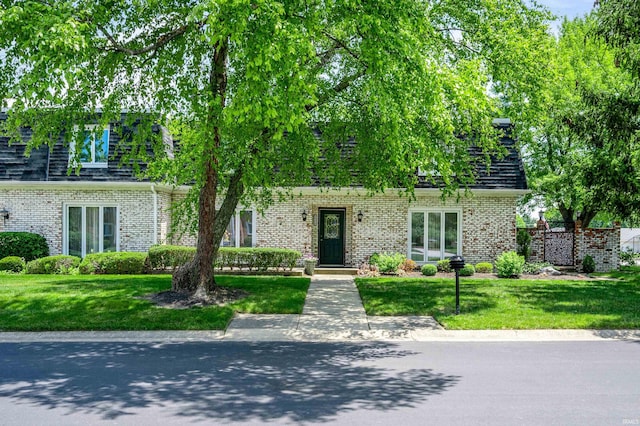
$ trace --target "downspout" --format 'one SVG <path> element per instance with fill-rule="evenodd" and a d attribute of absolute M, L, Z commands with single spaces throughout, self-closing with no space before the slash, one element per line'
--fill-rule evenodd
<path fill-rule="evenodd" d="M 153 195 L 153 236 L 152 240 L 154 246 L 158 243 L 158 196 L 153 183 L 151 186 L 151 191 Z"/>

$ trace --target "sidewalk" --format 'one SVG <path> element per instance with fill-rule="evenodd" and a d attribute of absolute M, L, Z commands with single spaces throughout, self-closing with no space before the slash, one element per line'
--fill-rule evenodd
<path fill-rule="evenodd" d="M 73 332 L 34 332 L 30 333 L 0 332 L 0 343 L 7 342 L 95 341 L 142 342 L 229 341 L 366 341 L 372 340 L 395 341 L 461 341 L 480 342 L 503 341 L 584 341 L 610 339 L 623 340 L 640 340 L 640 330 L 445 330 L 430 316 L 405 316 L 397 317 L 367 316 L 352 276 L 330 275 L 312 276 L 302 315 L 270 315 L 236 314 L 226 331 L 147 331 Z"/>

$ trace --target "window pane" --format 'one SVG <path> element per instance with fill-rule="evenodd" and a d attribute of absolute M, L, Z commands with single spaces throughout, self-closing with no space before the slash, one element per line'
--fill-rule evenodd
<path fill-rule="evenodd" d="M 425 261 L 424 230 L 424 212 L 416 212 L 411 214 L 411 259 L 418 262 L 422 262 Z"/>
<path fill-rule="evenodd" d="M 229 225 L 228 225 L 222 240 L 222 246 L 225 247 L 234 247 L 236 246 L 235 241 L 235 214 L 231 219 Z"/>
<path fill-rule="evenodd" d="M 239 239 L 241 247 L 251 247 L 253 242 L 253 225 L 252 221 L 253 217 L 252 211 L 242 211 L 240 214 L 240 220 Z"/>
<path fill-rule="evenodd" d="M 86 207 L 86 254 L 95 253 L 100 252 L 99 243 L 99 232 L 100 228 L 99 213 L 99 207 Z"/>
<path fill-rule="evenodd" d="M 95 162 L 100 163 L 106 163 L 108 158 L 109 138 L 109 133 L 107 129 L 104 129 L 102 135 L 100 139 L 95 141 Z"/>
<path fill-rule="evenodd" d="M 117 251 L 116 242 L 116 235 L 117 231 L 116 226 L 116 207 L 103 207 L 103 251 L 108 252 Z"/>
<path fill-rule="evenodd" d="M 436 261 L 441 259 L 441 213 L 430 212 L 428 215 L 428 261 Z"/>
<path fill-rule="evenodd" d="M 92 145 L 94 137 L 92 132 L 88 130 L 85 130 L 84 137 L 80 154 L 80 161 L 86 163 L 92 162 Z"/>
<path fill-rule="evenodd" d="M 324 230 L 324 239 L 332 240 L 333 239 L 340 239 L 340 229 L 339 214 L 325 214 L 324 219 L 325 217 Z"/>
<path fill-rule="evenodd" d="M 78 207 L 68 207 L 68 231 L 67 235 L 68 241 L 68 254 L 73 256 L 82 257 L 82 208 Z"/>
<path fill-rule="evenodd" d="M 458 246 L 458 213 L 445 213 L 445 252 L 444 254 L 445 258 L 453 256 L 457 254 Z"/>

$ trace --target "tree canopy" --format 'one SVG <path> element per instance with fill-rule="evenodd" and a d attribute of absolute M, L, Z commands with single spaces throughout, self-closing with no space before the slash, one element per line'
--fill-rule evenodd
<path fill-rule="evenodd" d="M 238 203 L 272 202 L 274 194 L 292 185 L 310 185 L 313 176 L 326 185 L 343 186 L 358 184 L 375 193 L 389 187 L 413 188 L 417 167 L 440 177 L 450 192 L 474 178 L 466 147 L 472 142 L 488 150 L 496 149 L 496 130 L 490 125 L 506 103 L 515 112 L 536 101 L 544 52 L 537 46 L 545 41 L 547 13 L 518 0 L 447 0 L 436 2 L 413 0 L 380 0 L 373 2 L 350 0 L 273 1 L 267 0 L 0 0 L 0 99 L 13 99 L 5 130 L 14 136 L 18 127 L 29 126 L 33 129 L 32 147 L 51 142 L 51 135 L 63 133 L 71 140 L 71 126 L 94 120 L 117 121 L 125 109 L 141 130 L 154 121 L 166 124 L 181 145 L 171 157 L 157 152 L 148 169 L 149 176 L 174 184 L 192 184 L 188 198 L 198 215 L 198 249 L 195 262 L 174 278 L 175 288 L 205 292 L 215 288 L 211 263 L 230 217 Z M 151 132 L 142 130 L 125 147 L 134 157 L 142 154 L 140 144 Z M 344 146 L 351 137 L 357 144 Z"/>

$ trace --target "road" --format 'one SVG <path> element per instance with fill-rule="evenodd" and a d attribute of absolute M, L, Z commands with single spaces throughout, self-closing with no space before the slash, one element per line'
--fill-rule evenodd
<path fill-rule="evenodd" d="M 0 425 L 55 424 L 67 425 L 80 424 L 158 425 L 169 424 L 248 424 L 429 425 L 596 424 L 609 425 L 640 424 L 640 341 L 602 341 L 584 342 L 392 342 L 342 343 L 277 342 L 121 343 L 0 343 Z"/>

